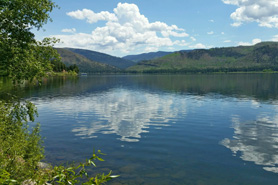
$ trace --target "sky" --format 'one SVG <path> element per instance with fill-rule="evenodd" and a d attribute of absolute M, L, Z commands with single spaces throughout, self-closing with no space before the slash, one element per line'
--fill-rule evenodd
<path fill-rule="evenodd" d="M 59 7 L 53 10 L 50 15 L 53 21 L 48 23 L 39 31 L 33 30 L 38 40 L 48 37 L 55 37 L 62 41 L 55 47 L 67 47 L 87 49 L 104 53 L 120 57 L 128 55 L 159 51 L 175 51 L 191 49 L 235 46 L 242 45 L 252 45 L 264 41 L 278 41 L 278 0 L 124 0 L 54 0 Z"/>

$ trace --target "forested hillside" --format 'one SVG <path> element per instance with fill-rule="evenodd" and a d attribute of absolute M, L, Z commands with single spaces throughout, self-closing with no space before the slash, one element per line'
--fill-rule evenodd
<path fill-rule="evenodd" d="M 80 72 L 94 73 L 111 72 L 116 72 L 120 70 L 121 69 L 116 68 L 116 67 L 101 63 L 93 61 L 83 56 L 66 49 L 60 48 L 56 48 L 56 49 L 63 59 L 61 60 L 66 66 L 70 66 L 76 64 L 78 67 Z"/>
<path fill-rule="evenodd" d="M 116 67 L 116 68 L 125 69 L 128 67 L 133 66 L 135 63 L 129 60 L 124 59 L 122 58 L 116 57 L 106 54 L 94 51 L 82 49 L 67 48 L 63 48 L 68 50 L 83 56 L 90 60 L 95 61 L 99 63 L 108 64 L 108 65 Z"/>
<path fill-rule="evenodd" d="M 146 61 L 139 62 L 138 64 L 127 69 L 130 72 L 150 72 L 148 73 L 157 72 L 220 72 L 253 71 L 261 71 L 265 70 L 272 71 L 278 71 L 278 42 L 264 42 L 251 46 L 243 46 L 223 48 L 202 49 L 198 49 L 190 51 L 181 51 L 173 53 L 157 59 Z"/>
<path fill-rule="evenodd" d="M 146 53 L 135 55 L 129 55 L 122 58 L 129 60 L 130 60 L 137 63 L 138 62 L 145 60 L 150 60 L 154 59 L 159 58 L 172 53 L 173 52 L 169 52 L 159 51 L 158 52 L 154 52 Z"/>

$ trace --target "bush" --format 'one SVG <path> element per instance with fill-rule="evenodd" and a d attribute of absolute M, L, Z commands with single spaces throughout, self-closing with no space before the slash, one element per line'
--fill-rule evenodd
<path fill-rule="evenodd" d="M 22 104 L 18 102 L 14 103 L 9 103 L 0 101 L 0 110 L 1 108 L 0 117 L 0 169 L 4 175 L 4 180 L 9 181 L 9 179 L 16 179 L 18 183 L 30 178 L 32 179 L 36 175 L 37 163 L 43 159 L 43 152 L 42 141 L 39 132 L 40 132 L 38 123 L 31 131 L 28 128 L 27 120 L 34 121 L 34 117 L 37 113 L 34 105 L 30 102 L 26 102 Z"/>
<path fill-rule="evenodd" d="M 104 155 L 100 150 L 93 154 L 93 156 L 84 163 L 80 163 L 79 165 L 72 165 L 68 167 L 62 166 L 51 167 L 49 164 L 46 168 L 39 168 L 40 161 L 44 158 L 44 152 L 42 144 L 42 140 L 40 134 L 39 124 L 30 130 L 28 127 L 28 121 L 34 121 L 37 111 L 34 105 L 30 102 L 26 101 L 25 103 L 15 102 L 8 102 L 0 101 L 0 125 L 0 184 L 28 184 L 36 182 L 38 184 L 44 184 L 48 182 L 52 184 L 73 184 L 80 183 L 81 179 L 87 178 L 83 184 L 102 184 L 118 176 L 112 176 L 111 173 L 107 174 L 97 175 L 90 178 L 85 168 L 92 165 L 96 167 L 95 160 L 104 161 L 98 155 Z"/>

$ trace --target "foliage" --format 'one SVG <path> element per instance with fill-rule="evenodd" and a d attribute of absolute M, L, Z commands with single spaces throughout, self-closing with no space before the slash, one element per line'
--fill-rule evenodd
<path fill-rule="evenodd" d="M 116 68 L 122 69 L 126 69 L 126 68 L 134 65 L 134 62 L 131 61 L 123 58 L 117 57 L 94 51 L 82 49 L 66 48 L 68 50 L 85 57 L 90 60 L 93 61 L 115 67 Z"/>
<path fill-rule="evenodd" d="M 56 49 L 61 56 L 62 58 L 62 62 L 67 66 L 77 65 L 81 73 L 82 72 L 92 73 L 111 72 L 115 72 L 119 71 L 119 69 L 113 66 L 110 66 L 110 65 L 98 62 L 96 62 L 85 57 L 77 53 L 75 53 L 67 49 L 61 48 L 56 48 Z"/>
<path fill-rule="evenodd" d="M 0 184 L 44 184 L 49 181 L 53 184 L 74 184 L 79 182 L 78 177 L 87 176 L 85 167 L 91 165 L 95 165 L 94 160 L 103 160 L 97 155 L 102 154 L 100 151 L 87 161 L 87 162 L 76 167 L 66 167 L 62 166 L 51 168 L 41 169 L 37 166 L 44 156 L 39 124 L 29 129 L 28 121 L 33 122 L 38 115 L 35 105 L 28 101 L 24 102 L 14 97 L 7 100 L 0 99 Z M 19 83 L 25 80 L 31 81 L 35 78 L 39 80 L 48 73 L 52 71 L 52 63 L 56 63 L 60 60 L 60 56 L 52 46 L 59 40 L 46 38 L 42 41 L 37 41 L 30 29 L 41 29 L 44 24 L 50 20 L 49 13 L 53 8 L 58 7 L 50 0 L 0 0 L 0 75 L 6 75 L 13 79 L 13 81 Z M 100 184 L 113 178 L 110 173 L 107 175 L 99 175 L 88 179 L 88 184 Z M 79 69 L 75 66 L 71 66 L 72 73 L 76 73 Z M 79 172 L 74 171 L 79 169 Z"/>
<path fill-rule="evenodd" d="M 79 73 L 79 69 L 77 65 L 75 64 L 71 65 L 68 67 L 62 62 L 61 61 L 53 60 L 51 61 L 52 67 L 54 72 L 58 72 L 69 71 L 67 72 L 71 71 L 74 72 L 78 74 Z"/>
<path fill-rule="evenodd" d="M 58 7 L 50 0 L 0 0 L 0 43 L 1 73 L 9 76 L 18 82 L 24 79 L 31 80 L 35 78 L 39 79 L 51 70 L 50 60 L 59 60 L 59 55 L 51 46 L 58 41 L 55 39 L 46 38 L 40 42 L 35 40 L 35 36 L 31 31 L 31 29 L 41 29 L 43 25 L 50 19 L 49 14 L 53 8 Z"/>
<path fill-rule="evenodd" d="M 89 177 L 86 168 L 87 167 L 92 165 L 96 167 L 95 160 L 104 161 L 103 159 L 98 156 L 100 155 L 104 155 L 99 149 L 98 152 L 93 154 L 93 156 L 84 163 L 81 163 L 77 166 L 66 167 L 62 166 L 55 166 L 53 169 L 52 175 L 52 179 L 49 183 L 56 184 L 75 184 L 80 183 L 80 178 L 81 180 L 84 176 L 85 177 L 87 178 L 87 182 L 83 183 L 85 185 L 90 185 L 94 184 L 98 185 L 106 182 L 114 178 L 118 177 L 117 175 L 112 177 L 111 172 L 106 175 L 104 174 L 99 174 L 94 177 Z"/>
<path fill-rule="evenodd" d="M 136 63 L 139 62 L 146 60 L 151 60 L 157 58 L 159 58 L 172 53 L 173 52 L 169 52 L 159 51 L 158 52 L 154 52 L 146 53 L 135 55 L 129 55 L 122 58 L 129 60 L 130 60 Z"/>
<path fill-rule="evenodd" d="M 75 64 L 71 65 L 67 68 L 67 71 L 73 71 L 71 72 L 79 73 L 79 69 L 77 65 Z"/>
<path fill-rule="evenodd" d="M 21 182 L 25 180 L 30 178 L 32 179 L 36 173 L 37 165 L 38 162 L 43 159 L 43 151 L 42 142 L 41 138 L 39 134 L 39 124 L 36 125 L 32 130 L 28 129 L 27 120 L 34 121 L 34 118 L 37 113 L 35 106 L 30 102 L 25 102 L 23 105 L 19 102 L 6 102 L 0 101 L 0 110 L 1 108 L 0 117 L 0 169 L 3 176 L 0 177 L 0 182 L 7 181 L 11 181 L 11 179 Z"/>
<path fill-rule="evenodd" d="M 66 70 L 66 66 L 63 62 L 59 61 L 52 60 L 51 63 L 53 67 L 53 71 L 56 72 L 61 72 L 65 70 Z"/>
<path fill-rule="evenodd" d="M 32 130 L 28 129 L 28 121 L 34 121 L 37 111 L 33 103 L 27 101 L 23 104 L 11 101 L 10 103 L 0 101 L 0 107 L 2 111 L 0 113 L 0 173 L 1 171 L 0 180 L 0 184 L 8 184 L 13 183 L 20 184 L 26 182 L 26 180 L 40 184 L 44 184 L 49 181 L 52 184 L 74 184 L 79 183 L 82 177 L 86 177 L 88 181 L 84 184 L 101 184 L 116 177 L 111 175 L 111 171 L 108 175 L 100 174 L 90 178 L 85 168 L 92 165 L 96 167 L 95 160 L 104 161 L 99 155 L 104 155 L 100 150 L 84 163 L 81 163 L 77 166 L 72 166 L 68 167 L 62 166 L 49 167 L 46 169 L 38 169 L 38 163 L 44 158 L 43 151 L 42 140 L 40 135 L 39 124 L 36 125 Z"/>
<path fill-rule="evenodd" d="M 267 70 L 278 71 L 278 42 L 264 42 L 251 46 L 244 46 L 223 48 L 201 49 L 194 50 L 190 51 L 181 51 L 173 53 L 157 59 L 146 61 L 139 62 L 138 64 L 127 69 L 128 72 L 136 72 L 159 73 L 199 73 L 222 72 L 245 72 L 260 71 Z"/>

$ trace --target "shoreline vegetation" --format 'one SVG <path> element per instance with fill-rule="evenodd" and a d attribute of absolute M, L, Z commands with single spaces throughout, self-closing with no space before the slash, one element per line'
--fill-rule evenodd
<path fill-rule="evenodd" d="M 107 72 L 81 73 L 77 73 L 72 71 L 66 72 L 68 71 L 62 72 L 55 72 L 47 73 L 47 74 L 42 80 L 45 78 L 56 77 L 76 77 L 80 76 L 99 75 L 136 75 L 140 74 L 145 75 L 143 74 L 150 75 L 152 74 L 157 75 L 155 74 L 160 75 L 158 74 L 165 75 L 163 74 L 167 75 L 167 74 L 171 75 L 179 74 L 183 75 L 192 74 L 274 74 L 278 73 L 278 71 L 275 71 L 267 69 L 268 70 L 256 71 L 229 71 L 221 72 L 223 71 L 217 72 L 219 71 L 211 72 L 203 72 L 199 71 L 193 72 L 186 72 L 174 71 L 170 72 L 170 71 L 165 72 L 159 71 L 151 71 L 153 72 L 145 71 L 139 71 L 141 72 L 135 71 L 125 71 L 111 72 Z M 0 73 L 0 77 L 4 77 L 11 78 L 6 75 L 1 75 Z M 39 80 L 33 79 L 35 80 L 33 81 L 41 81 Z"/>
<path fill-rule="evenodd" d="M 38 115 L 36 106 L 32 102 L 22 99 L 14 93 L 1 94 L 0 102 L 0 184 L 7 185 L 18 184 L 27 185 L 31 184 L 44 185 L 48 183 L 53 184 L 77 184 L 82 182 L 82 184 L 102 184 L 116 177 L 111 175 L 111 171 L 103 173 L 93 172 L 97 175 L 88 174 L 87 169 L 90 165 L 96 167 L 95 161 L 104 161 L 100 156 L 104 154 L 99 150 L 95 152 L 92 150 L 92 157 L 82 163 L 78 164 L 54 166 L 49 166 L 45 169 L 38 168 L 41 161 L 45 158 L 43 140 L 40 134 L 40 124 L 38 123 L 31 127 L 28 123 L 33 122 Z M 31 32 L 31 28 L 39 30 L 51 19 L 49 14 L 53 9 L 59 7 L 51 0 L 14 0 L 6 1 L 1 1 L 0 12 L 0 18 L 1 22 L 0 27 L 0 76 L 6 76 L 11 80 L 14 88 L 33 82 L 40 85 L 46 76 L 77 76 L 79 69 L 75 64 L 67 66 L 61 62 L 61 57 L 53 47 L 59 40 L 52 38 L 45 38 L 41 41 L 35 40 L 35 34 Z"/>
<path fill-rule="evenodd" d="M 144 71 L 139 72 L 137 71 L 131 71 L 113 72 L 107 72 L 89 73 L 85 73 L 88 75 L 118 75 L 130 75 L 135 74 L 133 75 L 144 74 L 148 75 L 151 74 L 174 74 L 172 75 L 179 74 L 185 74 L 183 75 L 190 74 L 235 74 L 239 73 L 240 74 L 244 73 L 248 74 L 252 73 L 257 74 L 269 74 L 278 73 L 278 71 L 266 70 L 262 70 L 264 71 L 245 71 L 223 72 L 196 72 L 184 72 L 176 71 L 170 72 L 152 71 L 154 72 Z M 55 76 L 63 76 L 63 74 L 60 74 L 60 73 Z M 76 75 L 79 76 L 81 76 L 81 73 L 80 73 Z"/>
<path fill-rule="evenodd" d="M 104 74 L 231 74 L 244 73 L 248 74 L 249 73 L 278 73 L 278 71 L 267 70 L 263 70 L 261 71 L 224 71 L 226 72 L 220 71 L 204 72 L 200 71 L 192 72 L 174 71 L 170 72 L 172 71 L 162 72 L 164 71 L 151 71 L 153 72 L 145 71 L 140 71 L 142 72 L 134 71 L 114 73 L 101 73 Z M 92 74 L 101 74 L 99 73 L 89 73 Z"/>
<path fill-rule="evenodd" d="M 151 53 L 151 55 L 145 55 L 152 59 L 142 60 L 142 55 L 133 55 L 133 61 L 130 61 L 126 67 L 120 66 L 115 63 L 107 63 L 107 59 L 116 60 L 120 63 L 125 63 L 126 61 L 124 56 L 121 61 L 116 57 L 110 56 L 106 54 L 88 50 L 68 48 L 55 48 L 61 56 L 61 61 L 68 66 L 71 65 L 76 65 L 79 69 L 80 72 L 92 73 L 95 74 L 110 73 L 114 74 L 121 73 L 167 73 L 171 74 L 178 73 L 233 73 L 238 72 L 242 73 L 258 72 L 273 73 L 274 71 L 278 71 L 278 42 L 262 42 L 252 46 L 245 46 L 229 47 L 205 49 L 185 50 L 173 52 L 169 54 L 167 53 L 161 57 L 161 52 Z"/>
<path fill-rule="evenodd" d="M 47 75 L 51 77 L 54 76 L 54 77 L 57 76 L 70 76 L 75 77 L 73 76 L 78 76 L 79 74 L 74 71 L 68 71 L 70 72 L 65 71 L 63 72 L 54 72 Z"/>

